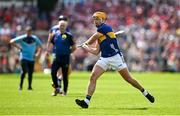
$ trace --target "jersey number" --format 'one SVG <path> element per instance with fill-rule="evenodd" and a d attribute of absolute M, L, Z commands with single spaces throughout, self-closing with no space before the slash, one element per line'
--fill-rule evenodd
<path fill-rule="evenodd" d="M 110 44 L 110 47 L 117 52 L 118 52 L 118 49 L 115 48 L 114 44 Z"/>

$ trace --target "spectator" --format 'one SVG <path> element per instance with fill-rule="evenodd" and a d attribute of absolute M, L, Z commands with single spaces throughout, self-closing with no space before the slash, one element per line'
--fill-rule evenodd
<path fill-rule="evenodd" d="M 132 49 L 127 47 L 127 45 L 132 44 L 136 46 L 139 51 L 141 51 L 141 61 L 133 60 L 127 60 L 127 63 L 130 64 L 130 69 L 134 71 L 140 71 L 135 68 L 131 68 L 131 64 L 135 65 L 137 64 L 145 70 L 148 68 L 150 70 L 149 65 L 155 64 L 154 67 L 155 71 L 169 70 L 169 64 L 166 68 L 166 59 L 168 60 L 169 56 L 166 58 L 162 55 L 166 52 L 165 46 L 169 46 L 168 39 L 171 34 L 175 38 L 179 38 L 180 34 L 179 20 L 180 14 L 179 0 L 135 0 L 131 1 L 127 0 L 112 0 L 108 1 L 96 0 L 98 1 L 90 0 L 83 0 L 83 2 L 72 2 L 74 3 L 69 5 L 72 6 L 69 8 L 68 2 L 65 2 L 64 8 L 60 10 L 59 4 L 51 14 L 52 24 L 57 21 L 56 20 L 60 13 L 70 17 L 70 25 L 71 31 L 77 40 L 77 44 L 82 43 L 86 40 L 83 38 L 88 38 L 93 32 L 94 27 L 92 25 L 88 25 L 91 23 L 90 16 L 94 11 L 93 9 L 100 10 L 104 10 L 108 13 L 110 19 L 107 23 L 113 26 L 115 30 L 126 30 L 126 33 L 122 37 L 120 41 L 120 46 L 122 49 L 126 48 L 125 52 L 125 56 Z M 38 15 L 37 8 L 30 5 L 26 5 L 19 7 L 13 5 L 9 7 L 0 7 L 0 24 L 3 25 L 0 29 L 1 30 L 0 37 L 0 55 L 9 53 L 4 51 L 14 51 L 7 45 L 7 41 L 9 41 L 11 35 L 14 31 L 18 25 L 24 26 L 25 25 L 31 25 L 39 35 L 44 34 L 43 36 L 47 37 L 47 27 L 52 26 L 47 23 L 48 19 L 44 18 L 43 21 Z M 83 50 L 75 52 L 76 57 L 82 61 L 78 62 L 78 66 L 73 66 L 81 70 L 84 64 L 82 63 L 86 56 Z M 147 60 L 153 62 L 144 65 Z M 176 56 L 174 60 L 177 61 L 179 57 Z M 47 39 L 41 41 L 47 42 Z M 179 46 L 180 42 L 176 44 Z M 175 66 L 178 71 L 177 65 Z M 7 69 L 7 71 L 11 68 Z"/>
<path fill-rule="evenodd" d="M 23 82 L 26 74 L 28 71 L 28 90 L 32 90 L 32 81 L 34 69 L 35 58 L 39 58 L 41 53 L 42 48 L 41 44 L 42 44 L 38 37 L 32 34 L 32 28 L 28 26 L 27 28 L 26 26 L 26 34 L 21 35 L 11 40 L 10 43 L 11 44 L 15 47 L 20 51 L 20 55 L 21 63 L 22 70 L 20 78 L 19 90 L 22 90 L 23 88 Z"/>

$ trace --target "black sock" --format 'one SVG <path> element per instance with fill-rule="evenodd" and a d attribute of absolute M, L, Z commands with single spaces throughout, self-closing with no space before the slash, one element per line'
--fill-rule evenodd
<path fill-rule="evenodd" d="M 141 92 L 144 92 L 145 91 L 144 87 L 142 90 L 141 88 Z"/>
<path fill-rule="evenodd" d="M 91 96 L 87 95 L 86 98 L 86 100 L 87 98 L 90 102 Z"/>
<path fill-rule="evenodd" d="M 91 97 L 90 95 L 86 95 L 86 96 L 84 100 L 86 103 L 88 105 L 90 101 Z"/>

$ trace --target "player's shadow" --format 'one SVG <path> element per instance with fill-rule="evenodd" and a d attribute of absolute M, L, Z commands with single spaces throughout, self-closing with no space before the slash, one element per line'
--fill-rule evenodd
<path fill-rule="evenodd" d="M 116 108 L 119 110 L 148 110 L 148 108 L 146 107 L 139 107 L 135 108 L 136 107 L 132 108 Z"/>
<path fill-rule="evenodd" d="M 104 108 L 103 109 L 107 109 L 107 110 L 111 109 L 114 110 L 112 109 L 117 110 L 148 110 L 148 108 L 146 107 L 137 107 L 131 108 L 133 107 L 130 108 L 126 107 L 122 108 L 124 107 L 118 108 L 114 108 L 110 107 L 112 108 L 107 107 L 109 108 Z M 102 109 L 102 108 L 101 108 L 94 107 L 94 108 L 91 109 Z"/>

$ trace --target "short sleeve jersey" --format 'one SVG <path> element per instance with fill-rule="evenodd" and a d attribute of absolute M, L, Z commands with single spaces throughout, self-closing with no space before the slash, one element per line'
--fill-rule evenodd
<path fill-rule="evenodd" d="M 59 31 L 59 25 L 55 25 L 50 29 L 50 33 L 54 34 Z M 55 53 L 56 49 L 55 45 L 54 47 L 53 45 L 53 51 L 51 52 Z M 51 42 L 54 46 L 54 42 L 52 38 Z M 66 31 L 69 32 L 70 32 L 69 28 L 67 28 Z M 54 37 L 53 36 L 53 38 L 54 38 Z"/>
<path fill-rule="evenodd" d="M 30 61 L 34 61 L 35 57 L 33 56 L 35 56 L 36 48 L 41 45 L 42 45 L 42 43 L 38 37 L 34 35 L 28 36 L 26 35 L 28 34 L 24 34 L 24 35 L 19 36 L 15 38 L 14 39 L 15 43 L 19 44 L 22 48 L 22 50 L 20 54 L 20 59 L 25 59 Z"/>
<path fill-rule="evenodd" d="M 111 26 L 110 26 L 106 24 L 103 24 L 97 27 L 97 32 L 101 33 L 103 36 L 101 36 L 98 40 L 98 41 L 100 45 L 101 56 L 104 57 L 110 57 L 115 55 L 120 52 L 120 50 L 118 46 L 117 40 L 115 34 L 112 29 Z"/>
<path fill-rule="evenodd" d="M 71 51 L 71 46 L 72 46 L 76 43 L 74 43 L 72 34 L 68 32 L 62 33 L 59 31 L 57 31 L 54 35 L 53 40 L 52 38 L 52 43 L 54 43 L 54 47 L 56 48 L 54 52 L 56 55 L 56 56 L 61 55 L 70 55 Z"/>

